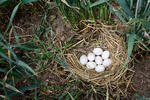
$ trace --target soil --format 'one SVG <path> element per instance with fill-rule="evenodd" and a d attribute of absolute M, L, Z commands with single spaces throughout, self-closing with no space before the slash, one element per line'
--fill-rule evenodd
<path fill-rule="evenodd" d="M 63 43 L 65 43 L 68 38 L 72 36 L 75 32 L 74 31 L 71 27 L 72 27 L 68 22 L 67 24 L 67 20 L 63 19 L 59 12 L 55 7 L 51 12 L 50 10 L 50 14 L 55 16 L 55 19 L 50 22 L 53 24 L 52 29 L 55 35 L 55 39 L 61 41 Z"/>
<path fill-rule="evenodd" d="M 140 63 L 136 63 L 135 66 L 135 70 L 134 68 L 135 74 L 133 78 L 132 83 L 137 93 L 141 96 L 145 97 L 149 97 L 150 99 L 150 58 L 146 58 L 148 59 L 143 59 Z"/>

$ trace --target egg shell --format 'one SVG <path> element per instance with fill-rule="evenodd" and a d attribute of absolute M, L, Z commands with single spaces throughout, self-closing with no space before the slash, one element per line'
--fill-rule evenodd
<path fill-rule="evenodd" d="M 87 63 L 86 66 L 88 69 L 94 69 L 96 67 L 96 63 L 91 61 Z"/>
<path fill-rule="evenodd" d="M 86 65 L 88 60 L 86 55 L 82 55 L 80 58 L 80 62 L 82 65 Z"/>
<path fill-rule="evenodd" d="M 105 71 L 105 67 L 103 65 L 99 65 L 95 67 L 95 71 L 98 72 L 104 72 Z"/>
<path fill-rule="evenodd" d="M 95 60 L 95 54 L 93 53 L 89 53 L 87 57 L 89 61 L 91 61 Z"/>
<path fill-rule="evenodd" d="M 102 58 L 105 59 L 109 58 L 110 54 L 110 52 L 106 50 L 106 52 L 105 50 L 102 54 Z"/>
<path fill-rule="evenodd" d="M 101 55 L 103 52 L 104 51 L 100 48 L 94 48 L 93 51 L 94 54 L 97 55 Z"/>
<path fill-rule="evenodd" d="M 95 59 L 96 64 L 102 64 L 102 60 L 103 61 L 101 56 L 96 56 Z"/>
<path fill-rule="evenodd" d="M 104 67 L 106 67 L 110 66 L 112 62 L 111 59 L 104 59 L 103 64 Z"/>

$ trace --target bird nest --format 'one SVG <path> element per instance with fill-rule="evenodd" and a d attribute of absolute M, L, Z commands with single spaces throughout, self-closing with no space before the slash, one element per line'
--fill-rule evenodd
<path fill-rule="evenodd" d="M 124 67 L 124 63 L 127 56 L 127 48 L 126 46 L 124 37 L 120 35 L 114 29 L 113 31 L 113 27 L 106 26 L 108 27 L 100 26 L 103 28 L 89 27 L 88 27 L 79 32 L 77 36 L 76 34 L 74 41 L 75 41 L 75 44 L 67 50 L 66 56 L 66 60 L 70 69 L 70 70 L 77 78 L 87 82 L 93 83 L 93 84 L 101 86 L 106 86 L 106 84 L 117 84 L 121 82 L 122 82 L 123 76 L 126 72 L 128 70 L 128 66 Z M 93 50 L 93 49 L 98 46 L 100 47 L 104 50 L 106 50 L 110 51 L 110 57 L 112 61 L 112 64 L 108 67 L 106 68 L 104 72 L 96 72 L 93 68 L 92 70 L 87 68 L 87 67 L 80 64 L 79 60 L 80 56 L 84 54 L 86 55 Z"/>

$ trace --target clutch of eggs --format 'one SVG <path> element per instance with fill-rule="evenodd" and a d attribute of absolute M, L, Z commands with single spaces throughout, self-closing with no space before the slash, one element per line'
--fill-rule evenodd
<path fill-rule="evenodd" d="M 92 52 L 88 53 L 86 57 L 86 55 L 82 55 L 80 58 L 80 62 L 83 66 L 84 65 L 89 69 L 95 69 L 96 72 L 104 72 L 106 67 L 110 66 L 112 62 L 110 58 L 110 52 L 107 50 L 103 51 L 103 49 L 99 47 L 95 48 L 94 48 Z"/>

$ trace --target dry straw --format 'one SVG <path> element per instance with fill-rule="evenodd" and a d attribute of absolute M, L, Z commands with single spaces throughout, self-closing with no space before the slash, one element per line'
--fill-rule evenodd
<path fill-rule="evenodd" d="M 124 37 L 120 35 L 115 31 L 115 27 L 113 26 L 106 26 L 102 25 L 98 27 L 95 27 L 89 26 L 84 29 L 78 33 L 78 35 L 75 40 L 76 42 L 76 44 L 71 47 L 67 52 L 66 60 L 69 66 L 71 71 L 77 78 L 87 82 L 89 82 L 95 85 L 101 86 L 107 88 L 105 87 L 109 84 L 114 85 L 124 83 L 126 82 L 123 80 L 126 80 L 124 76 L 128 69 L 128 67 L 127 65 L 123 71 L 123 69 L 124 63 L 127 56 L 127 48 L 126 46 Z M 87 69 L 86 66 L 81 65 L 79 61 L 79 59 L 82 54 L 86 54 L 86 55 L 90 52 L 92 52 L 92 50 L 94 47 L 98 47 L 98 46 L 104 49 L 105 50 L 109 50 L 110 52 L 110 56 L 112 60 L 112 64 L 103 72 L 101 72 L 97 73 L 94 69 L 92 70 Z"/>

